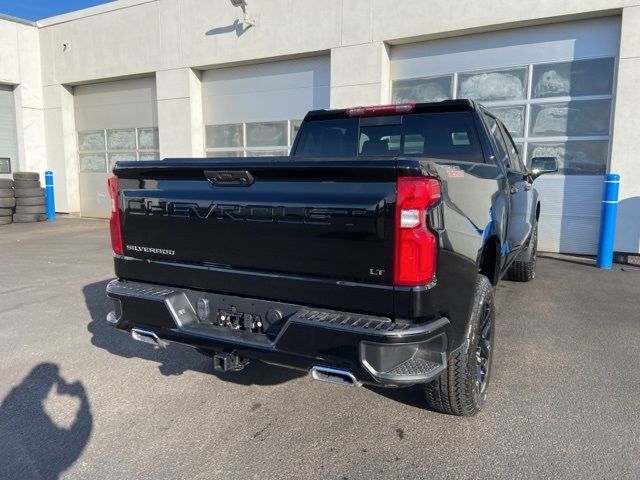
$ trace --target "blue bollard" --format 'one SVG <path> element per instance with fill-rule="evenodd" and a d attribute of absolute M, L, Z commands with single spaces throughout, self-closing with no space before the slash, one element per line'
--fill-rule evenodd
<path fill-rule="evenodd" d="M 603 199 L 602 203 L 601 224 L 597 259 L 596 266 L 603 269 L 611 269 L 613 262 L 613 255 L 617 210 L 620 176 L 617 174 L 607 174 L 605 180 Z"/>
<path fill-rule="evenodd" d="M 47 221 L 55 221 L 55 205 L 54 190 L 53 171 L 45 171 L 45 189 L 46 203 Z"/>

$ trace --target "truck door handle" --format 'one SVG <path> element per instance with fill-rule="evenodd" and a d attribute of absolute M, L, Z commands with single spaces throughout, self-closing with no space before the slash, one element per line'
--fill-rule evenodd
<path fill-rule="evenodd" d="M 249 171 L 228 171 L 216 170 L 214 171 L 204 171 L 204 174 L 210 183 L 219 186 L 246 186 L 250 185 L 254 182 L 254 178 Z"/>

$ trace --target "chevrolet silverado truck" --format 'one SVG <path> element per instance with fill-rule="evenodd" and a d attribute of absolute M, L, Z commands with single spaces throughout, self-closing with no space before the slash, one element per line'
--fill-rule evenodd
<path fill-rule="evenodd" d="M 162 347 L 171 341 L 189 345 L 212 357 L 215 370 L 238 371 L 253 359 L 310 372 L 312 379 L 349 386 L 370 385 L 400 387 L 421 384 L 427 407 L 438 412 L 467 416 L 477 413 L 486 401 L 494 341 L 494 287 L 505 274 L 514 281 L 531 281 L 535 276 L 537 229 L 540 207 L 533 177 L 558 168 L 555 158 L 534 159 L 532 172 L 524 166 L 517 148 L 502 122 L 480 105 L 466 100 L 311 111 L 306 115 L 288 157 L 194 158 L 117 162 L 108 183 L 112 200 L 111 235 L 116 277 L 106 289 L 115 306 L 106 320 L 138 340 Z"/>

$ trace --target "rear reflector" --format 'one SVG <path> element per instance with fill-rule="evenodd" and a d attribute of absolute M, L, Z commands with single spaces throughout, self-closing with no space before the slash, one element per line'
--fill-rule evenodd
<path fill-rule="evenodd" d="M 415 107 L 415 103 L 407 103 L 403 104 L 396 104 L 376 106 L 365 106 L 349 108 L 346 111 L 347 115 L 351 117 L 370 116 L 390 115 L 408 113 L 412 111 Z"/>
<path fill-rule="evenodd" d="M 123 248 L 120 223 L 119 198 L 118 179 L 119 177 L 113 176 L 108 179 L 108 191 L 111 198 L 111 208 L 110 229 L 112 248 L 114 253 L 122 255 L 123 253 Z"/>
<path fill-rule="evenodd" d="M 411 286 L 425 285 L 435 278 L 437 255 L 437 240 L 435 235 L 429 228 L 427 224 L 427 214 L 429 209 L 438 203 L 440 199 L 440 182 L 434 178 L 412 177 L 399 177 L 397 181 L 394 281 L 394 285 Z"/>

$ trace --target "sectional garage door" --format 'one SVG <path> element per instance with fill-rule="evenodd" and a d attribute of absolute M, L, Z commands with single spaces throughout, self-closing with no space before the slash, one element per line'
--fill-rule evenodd
<path fill-rule="evenodd" d="M 14 102 L 13 87 L 4 85 L 0 85 L 0 177 L 10 175 L 12 171 L 17 169 L 17 153 L 16 114 Z"/>
<path fill-rule="evenodd" d="M 208 156 L 228 156 L 233 157 L 283 155 L 287 154 L 301 120 L 309 110 L 329 107 L 330 59 L 326 56 L 315 57 L 211 70 L 205 71 L 202 78 L 203 111 L 205 127 L 205 145 Z"/>
<path fill-rule="evenodd" d="M 480 101 L 502 118 L 519 146 L 523 157 L 528 162 L 535 156 L 554 156 L 559 159 L 559 174 L 540 177 L 534 184 L 541 196 L 540 250 L 593 255 L 596 251 L 603 177 L 608 165 L 615 72 L 619 41 L 619 18 L 607 18 L 516 29 L 393 47 L 392 52 L 392 97 L 394 102 L 413 101 L 438 101 L 450 98 L 472 98 Z"/>
<path fill-rule="evenodd" d="M 78 156 L 80 175 L 81 212 L 83 216 L 96 217 L 108 217 L 110 213 L 110 201 L 106 187 L 106 182 L 111 173 L 114 162 L 118 160 L 146 160 L 158 158 L 158 129 L 155 78 L 137 78 L 133 79 L 78 86 L 74 88 L 75 117 L 78 143 Z"/>

